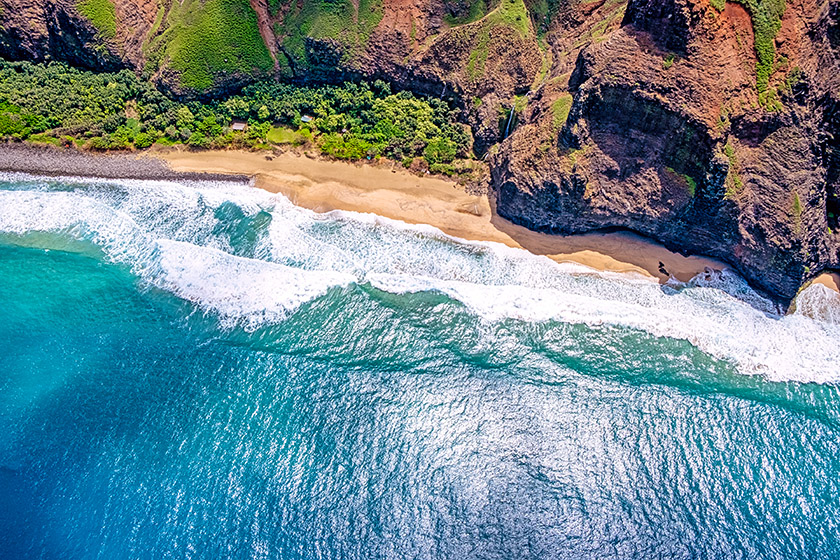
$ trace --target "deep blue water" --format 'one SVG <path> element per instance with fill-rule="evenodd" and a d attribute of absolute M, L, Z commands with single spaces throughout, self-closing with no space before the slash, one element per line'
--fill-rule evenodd
<path fill-rule="evenodd" d="M 840 418 L 837 298 L 816 288 L 803 294 L 796 313 L 783 318 L 731 274 L 718 286 L 659 286 L 643 280 L 589 272 L 497 246 L 461 243 L 435 232 L 360 214 L 315 215 L 276 196 L 238 185 L 62 180 L 5 175 L 0 184 L 0 558 L 282 558 L 487 558 L 832 558 L 840 556 Z"/>

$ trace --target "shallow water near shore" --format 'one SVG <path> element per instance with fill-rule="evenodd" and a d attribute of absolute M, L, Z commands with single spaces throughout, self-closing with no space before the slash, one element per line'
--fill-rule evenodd
<path fill-rule="evenodd" d="M 782 316 L 732 274 L 707 287 L 701 282 L 663 287 L 647 280 L 566 265 L 494 244 L 463 243 L 426 228 L 353 213 L 314 214 L 271 194 L 235 184 L 61 179 L 0 175 L 0 419 L 0 556 L 12 558 L 629 558 L 807 558 L 831 556 L 839 547 L 840 310 L 836 294 L 816 285 L 801 294 L 795 314 Z"/>

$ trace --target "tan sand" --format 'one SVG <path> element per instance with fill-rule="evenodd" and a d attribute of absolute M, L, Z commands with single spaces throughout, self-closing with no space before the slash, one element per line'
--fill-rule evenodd
<path fill-rule="evenodd" d="M 819 276 L 812 281 L 815 283 L 821 284 L 835 291 L 840 292 L 840 274 L 834 273 L 824 273 Z"/>
<path fill-rule="evenodd" d="M 704 257 L 684 257 L 642 237 L 628 233 L 590 234 L 571 236 L 557 236 L 537 233 L 511 223 L 495 214 L 487 197 L 470 195 L 453 182 L 435 177 L 417 176 L 390 162 L 375 164 L 353 164 L 325 160 L 288 152 L 268 158 L 265 153 L 238 151 L 167 151 L 153 154 L 165 160 L 174 171 L 240 174 L 253 176 L 257 187 L 284 194 L 297 205 L 321 212 L 337 209 L 372 213 L 414 224 L 429 224 L 452 236 L 478 241 L 494 241 L 549 257 L 558 262 L 573 262 L 601 271 L 630 272 L 663 282 L 669 277 L 659 271 L 660 262 L 678 280 L 687 281 L 707 267 L 720 270 L 727 266 L 722 262 Z"/>

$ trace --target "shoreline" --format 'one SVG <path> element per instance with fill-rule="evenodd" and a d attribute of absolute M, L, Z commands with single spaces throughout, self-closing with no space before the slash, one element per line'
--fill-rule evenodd
<path fill-rule="evenodd" d="M 138 157 L 139 153 L 95 153 L 83 151 L 73 148 L 62 148 L 21 143 L 0 143 L 0 171 L 25 173 L 44 176 L 71 176 L 94 177 L 109 179 L 166 180 L 223 180 L 249 183 L 251 178 L 247 175 L 219 174 L 196 172 L 178 172 L 168 167 L 163 160 L 149 157 Z"/>
<path fill-rule="evenodd" d="M 409 172 L 394 162 L 385 161 L 374 164 L 356 164 L 310 157 L 291 151 L 268 155 L 255 152 L 227 150 L 191 152 L 175 150 L 148 154 L 166 162 L 173 171 L 193 173 L 203 170 L 216 174 L 251 175 L 256 187 L 286 196 L 295 204 L 319 212 L 340 210 L 371 213 L 413 224 L 429 224 L 452 236 L 472 241 L 492 241 L 548 257 L 557 262 L 574 263 L 602 272 L 632 273 L 663 284 L 672 276 L 684 283 L 707 269 L 720 270 L 731 267 L 721 261 L 701 256 L 683 256 L 639 235 L 628 232 L 582 234 L 573 236 L 557 236 L 535 232 L 514 224 L 497 215 L 489 197 L 469 193 L 455 182 L 438 176 L 419 176 Z M 661 273 L 660 263 L 668 274 Z"/>
<path fill-rule="evenodd" d="M 215 150 L 193 151 L 170 149 L 124 154 L 95 154 L 76 150 L 18 144 L 0 144 L 0 171 L 15 171 L 47 176 L 66 175 L 159 180 L 223 180 L 253 183 L 255 187 L 286 196 L 295 204 L 320 213 L 341 210 L 375 214 L 413 224 L 429 224 L 452 236 L 472 241 L 492 241 L 547 257 L 559 263 L 574 263 L 601 272 L 627 273 L 663 284 L 672 276 L 683 283 L 708 270 L 721 270 L 731 268 L 727 263 L 709 257 L 680 255 L 652 240 L 631 232 L 592 233 L 569 236 L 558 236 L 535 232 L 506 220 L 497 214 L 489 196 L 469 193 L 454 181 L 440 176 L 419 176 L 388 160 L 369 163 L 354 163 L 330 160 L 291 150 L 278 153 L 235 150 Z M 840 293 L 840 274 L 827 272 L 810 281 Z"/>

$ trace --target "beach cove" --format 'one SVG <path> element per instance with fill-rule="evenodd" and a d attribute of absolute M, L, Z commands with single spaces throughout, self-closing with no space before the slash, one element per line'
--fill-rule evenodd
<path fill-rule="evenodd" d="M 291 151 L 269 156 L 259 152 L 233 151 L 201 151 L 167 150 L 151 154 L 165 161 L 174 172 L 205 173 L 252 176 L 256 187 L 284 195 L 297 205 L 319 212 L 338 210 L 370 213 L 412 224 L 431 225 L 452 236 L 472 241 L 489 241 L 527 250 L 534 254 L 546 256 L 558 262 L 573 262 L 599 271 L 637 274 L 664 283 L 670 276 L 659 271 L 661 264 L 677 281 L 686 282 L 706 269 L 720 270 L 729 266 L 717 260 L 698 256 L 683 256 L 641 236 L 626 232 L 585 234 L 574 236 L 557 236 L 535 232 L 514 224 L 497 215 L 488 196 L 472 194 L 454 181 L 443 177 L 410 173 L 396 162 L 384 161 L 377 164 L 355 164 L 318 158 Z"/>
<path fill-rule="evenodd" d="M 390 159 L 352 163 L 328 159 L 316 154 L 294 149 L 280 152 L 233 150 L 190 150 L 179 148 L 158 148 L 144 152 L 113 155 L 22 144 L 0 144 L 0 171 L 13 171 L 55 176 L 84 176 L 110 178 L 181 180 L 228 180 L 250 182 L 257 188 L 286 196 L 293 204 L 321 213 L 339 210 L 373 214 L 411 224 L 425 224 L 436 228 L 448 235 L 465 240 L 494 242 L 547 257 L 559 263 L 574 263 L 596 271 L 631 274 L 664 284 L 672 278 L 686 283 L 698 275 L 729 269 L 729 264 L 706 256 L 679 254 L 650 239 L 631 232 L 592 233 L 567 236 L 540 233 L 512 223 L 496 214 L 491 196 L 469 192 L 464 186 L 445 176 L 413 173 Z M 840 294 L 840 274 L 826 272 L 811 281 Z"/>

